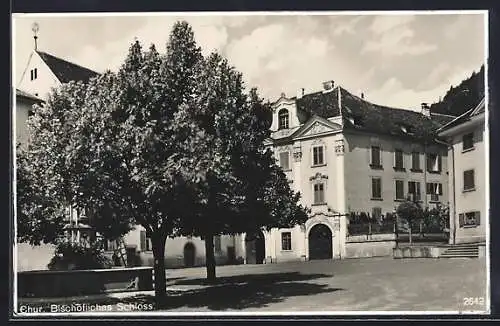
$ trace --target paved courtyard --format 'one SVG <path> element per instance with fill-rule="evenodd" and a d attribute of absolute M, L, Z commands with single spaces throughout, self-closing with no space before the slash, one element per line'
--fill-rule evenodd
<path fill-rule="evenodd" d="M 353 311 L 441 311 L 487 310 L 487 306 L 477 304 L 479 299 L 486 300 L 486 266 L 485 259 L 419 259 L 397 260 L 390 258 L 331 260 L 260 265 L 221 266 L 217 268 L 218 282 L 214 285 L 206 285 L 205 280 L 205 268 L 199 268 L 168 270 L 169 280 L 169 312 L 207 312 L 256 311 L 260 312 Z M 147 293 L 125 298 L 108 298 L 99 304 L 113 304 L 115 308 L 122 304 L 144 305 L 153 301 L 153 297 Z M 475 303 L 464 305 L 465 298 L 478 298 Z"/>

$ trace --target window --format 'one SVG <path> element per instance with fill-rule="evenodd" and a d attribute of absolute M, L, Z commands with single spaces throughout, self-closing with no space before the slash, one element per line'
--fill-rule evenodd
<path fill-rule="evenodd" d="M 420 182 L 410 181 L 408 183 L 408 193 L 409 193 L 412 200 L 416 201 L 420 201 L 421 199 L 421 195 Z"/>
<path fill-rule="evenodd" d="M 279 111 L 278 116 L 279 129 L 288 129 L 289 127 L 289 114 L 288 110 L 284 109 L 283 109 Z"/>
<path fill-rule="evenodd" d="M 413 171 L 417 171 L 421 170 L 420 165 L 420 153 L 418 152 L 412 152 L 412 169 Z"/>
<path fill-rule="evenodd" d="M 103 250 L 104 249 L 106 251 L 116 251 L 118 249 L 117 242 L 118 241 L 109 240 L 105 240 L 103 244 L 104 246 Z"/>
<path fill-rule="evenodd" d="M 426 188 L 426 193 L 431 196 L 430 200 L 433 201 L 439 201 L 439 196 L 442 195 L 442 184 L 440 183 L 427 183 Z"/>
<path fill-rule="evenodd" d="M 33 68 L 35 69 L 31 69 L 30 72 L 30 80 L 32 81 L 36 79 L 37 79 L 37 68 Z"/>
<path fill-rule="evenodd" d="M 314 204 L 321 204 L 325 203 L 324 194 L 324 184 L 322 183 L 318 183 L 314 184 Z"/>
<path fill-rule="evenodd" d="M 313 166 L 321 165 L 325 164 L 324 159 L 324 148 L 321 144 L 320 146 L 314 146 L 313 149 Z"/>
<path fill-rule="evenodd" d="M 281 242 L 282 250 L 292 250 L 291 241 L 291 232 L 282 232 L 281 235 Z"/>
<path fill-rule="evenodd" d="M 474 170 L 468 170 L 463 172 L 463 184 L 464 182 L 463 190 L 465 191 L 474 190 L 475 186 Z"/>
<path fill-rule="evenodd" d="M 463 135 L 462 139 L 463 147 L 463 151 L 469 150 L 474 148 L 474 141 L 473 137 L 474 135 L 473 133 L 469 133 L 464 135 Z"/>
<path fill-rule="evenodd" d="M 214 251 L 220 253 L 222 251 L 221 246 L 221 236 L 214 236 Z"/>
<path fill-rule="evenodd" d="M 395 162 L 394 168 L 398 170 L 403 170 L 404 168 L 404 155 L 402 150 L 398 149 L 396 149 L 395 152 Z"/>
<path fill-rule="evenodd" d="M 459 214 L 459 226 L 462 227 L 479 226 L 480 224 L 480 212 L 478 211 L 473 211 L 475 212 L 471 212 L 463 213 Z"/>
<path fill-rule="evenodd" d="M 397 200 L 403 200 L 405 199 L 404 194 L 404 181 L 402 180 L 395 180 L 396 199 Z"/>
<path fill-rule="evenodd" d="M 290 155 L 288 151 L 286 152 L 281 152 L 279 155 L 279 163 L 282 169 L 284 170 L 288 170 L 290 169 L 289 162 L 289 157 Z"/>
<path fill-rule="evenodd" d="M 374 167 L 380 167 L 381 165 L 381 156 L 380 154 L 381 150 L 379 146 L 372 146 L 371 149 L 371 166 Z"/>
<path fill-rule="evenodd" d="M 432 172 L 440 172 L 441 170 L 441 156 L 437 154 L 427 154 L 427 171 Z"/>
<path fill-rule="evenodd" d="M 373 177 L 372 180 L 372 199 L 380 199 L 382 198 L 381 179 L 380 177 Z"/>
<path fill-rule="evenodd" d="M 146 231 L 140 231 L 140 250 L 143 251 L 151 251 L 152 249 L 151 239 L 148 237 Z"/>

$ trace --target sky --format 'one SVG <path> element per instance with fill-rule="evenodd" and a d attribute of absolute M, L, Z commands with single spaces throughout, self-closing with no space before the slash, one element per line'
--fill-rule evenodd
<path fill-rule="evenodd" d="M 13 56 L 15 60 L 13 75 L 19 80 L 34 45 L 32 23 L 38 22 L 38 49 L 97 71 L 116 70 L 122 63 L 132 42 L 137 38 L 145 48 L 153 43 L 164 54 L 173 22 L 185 19 L 193 28 L 196 40 L 205 55 L 215 51 L 225 56 L 236 69 L 243 73 L 246 86 L 257 87 L 260 95 L 273 102 L 283 93 L 290 97 L 295 96 L 300 88 L 304 88 L 306 94 L 321 90 L 323 82 L 331 80 L 357 95 L 364 94 L 366 100 L 377 104 L 417 110 L 422 102 L 432 103 L 438 101 L 452 85 L 456 85 L 485 63 L 485 16 L 482 12 L 464 13 L 415 14 L 411 13 L 364 15 L 353 12 L 348 15 L 323 12 L 319 15 L 311 13 L 276 15 L 233 13 L 214 14 L 200 13 L 194 15 L 180 14 L 141 14 L 121 16 L 107 14 L 106 16 L 60 15 L 47 16 L 15 15 L 13 19 Z"/>

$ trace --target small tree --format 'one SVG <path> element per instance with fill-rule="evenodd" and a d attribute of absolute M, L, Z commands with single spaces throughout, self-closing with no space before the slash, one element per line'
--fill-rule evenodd
<path fill-rule="evenodd" d="M 406 200 L 400 204 L 397 208 L 397 215 L 401 218 L 407 221 L 409 226 L 409 240 L 410 246 L 412 243 L 412 227 L 414 222 L 420 220 L 422 217 L 423 211 L 419 204 L 410 200 Z"/>

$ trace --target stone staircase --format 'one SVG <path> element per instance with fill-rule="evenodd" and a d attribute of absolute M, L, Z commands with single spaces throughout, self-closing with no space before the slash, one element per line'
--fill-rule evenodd
<path fill-rule="evenodd" d="M 448 247 L 442 254 L 441 252 L 440 258 L 475 258 L 479 257 L 479 245 L 477 244 L 461 244 L 457 245 L 455 245 Z"/>

